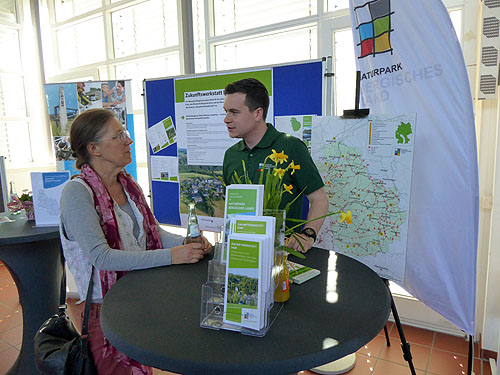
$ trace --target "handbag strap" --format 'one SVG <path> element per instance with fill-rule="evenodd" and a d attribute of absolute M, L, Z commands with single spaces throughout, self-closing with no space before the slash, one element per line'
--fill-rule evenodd
<path fill-rule="evenodd" d="M 59 312 L 63 312 L 66 308 L 66 283 L 65 260 L 62 250 L 61 252 L 62 273 L 61 285 L 60 292 L 60 297 Z"/>
<path fill-rule="evenodd" d="M 82 330 L 81 335 L 83 336 L 88 334 L 88 324 L 90 309 L 92 292 L 93 288 L 93 282 L 94 270 L 95 268 L 92 264 L 92 269 L 88 287 L 85 304 L 84 313 L 84 318 L 82 324 Z M 61 288 L 60 293 L 60 299 L 59 312 L 64 312 L 67 306 L 66 303 L 66 273 L 65 260 L 63 252 L 61 250 L 61 259 L 63 271 L 62 272 Z"/>
<path fill-rule="evenodd" d="M 90 355 L 88 328 L 88 324 L 90 309 L 91 299 L 93 287 L 93 277 L 95 268 L 93 264 L 89 282 L 86 298 L 84 312 L 84 318 L 82 324 L 81 341 L 82 359 L 87 360 Z M 66 308 L 66 281 L 65 260 L 63 252 L 61 250 L 61 255 L 63 270 L 62 275 L 60 296 L 60 300 L 59 313 L 64 312 Z M 82 364 L 83 367 L 83 361 Z"/>
<path fill-rule="evenodd" d="M 88 323 L 90 308 L 91 302 L 91 298 L 93 286 L 93 279 L 95 267 L 92 264 L 92 269 L 88 288 L 87 293 L 84 312 L 84 317 L 82 325 L 82 336 L 83 336 L 87 335 L 88 331 Z"/>

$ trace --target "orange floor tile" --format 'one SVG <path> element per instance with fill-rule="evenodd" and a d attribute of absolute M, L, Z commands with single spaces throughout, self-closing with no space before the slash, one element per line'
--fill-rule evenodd
<path fill-rule="evenodd" d="M 409 326 L 403 326 L 406 340 L 410 343 L 414 366 L 418 375 L 463 375 L 467 374 L 468 343 L 464 338 L 452 336 Z M 353 375 L 405 375 L 410 374 L 410 369 L 403 358 L 398 331 L 394 323 L 388 322 L 387 326 L 391 345 L 387 347 L 385 335 L 383 331 L 371 341 L 357 351 L 355 367 L 345 374 Z M 17 289 L 6 267 L 0 261 L 0 374 L 4 374 L 11 366 L 17 357 L 19 351 L 22 337 L 22 310 L 18 300 Z M 492 375 L 488 362 L 478 358 L 479 349 L 476 344 L 474 352 L 474 375 Z M 70 316 L 75 322 L 79 322 L 79 317 L 84 304 L 77 304 L 75 300 L 68 300 L 68 310 Z M 176 375 L 170 372 L 154 369 L 154 375 Z M 315 375 L 313 371 L 306 370 L 299 373 L 301 375 Z"/>

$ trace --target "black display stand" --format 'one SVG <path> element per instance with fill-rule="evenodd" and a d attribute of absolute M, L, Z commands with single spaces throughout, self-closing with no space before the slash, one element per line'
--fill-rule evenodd
<path fill-rule="evenodd" d="M 356 71 L 356 82 L 355 103 L 355 109 L 351 110 L 345 110 L 344 109 L 342 118 L 360 118 L 368 116 L 369 112 L 368 108 L 359 109 L 360 89 L 360 79 L 361 81 L 360 71 Z"/>
<path fill-rule="evenodd" d="M 415 370 L 410 349 L 410 344 L 406 340 L 402 326 L 391 291 L 390 292 L 389 280 L 383 278 L 383 280 L 387 286 L 391 300 L 391 309 L 396 326 L 400 337 L 403 354 L 403 358 L 407 361 L 412 375 L 416 375 L 416 370 Z M 390 346 L 390 340 L 388 334 L 387 327 L 384 327 L 384 330 L 386 338 L 387 346 Z"/>
<path fill-rule="evenodd" d="M 389 288 L 389 282 L 387 279 L 383 279 L 387 286 L 391 297 L 391 309 L 401 340 L 401 344 L 403 352 L 403 356 L 405 360 L 409 362 L 410 369 L 412 374 L 413 375 L 415 374 L 415 370 L 412 361 L 412 356 L 410 350 L 410 344 L 406 341 L 400 320 L 396 308 L 392 295 Z M 472 375 L 473 363 L 473 339 L 472 335 L 469 335 L 469 342 L 468 365 L 468 369 L 467 374 Z M 390 341 L 387 326 L 384 326 L 384 330 L 386 339 L 387 346 L 390 346 Z"/>

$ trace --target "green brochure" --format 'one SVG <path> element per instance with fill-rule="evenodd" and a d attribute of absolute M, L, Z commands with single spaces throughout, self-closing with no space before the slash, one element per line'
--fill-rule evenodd
<path fill-rule="evenodd" d="M 263 191 L 264 187 L 263 185 L 243 184 L 234 184 L 226 186 L 225 214 L 225 218 L 229 218 L 230 216 L 238 214 L 241 215 L 249 215 L 253 216 L 258 215 L 262 215 L 263 211 Z"/>
<path fill-rule="evenodd" d="M 224 303 L 224 322 L 231 324 L 256 330 L 260 330 L 264 325 L 264 303 L 262 297 L 262 288 L 263 282 L 261 273 L 262 269 L 262 263 L 263 239 L 252 239 L 251 237 L 242 235 L 230 235 L 228 238 L 228 258 L 226 270 L 225 296 Z"/>

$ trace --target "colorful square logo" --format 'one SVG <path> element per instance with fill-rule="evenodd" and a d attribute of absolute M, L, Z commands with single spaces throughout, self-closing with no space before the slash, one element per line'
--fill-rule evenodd
<path fill-rule="evenodd" d="M 360 38 L 360 43 L 357 45 L 361 48 L 359 58 L 389 52 L 392 54 L 392 50 L 390 38 L 393 31 L 391 27 L 391 15 L 395 13 L 391 11 L 390 0 L 374 0 L 363 2 L 361 5 L 353 7 L 357 22 L 357 28 Z"/>

